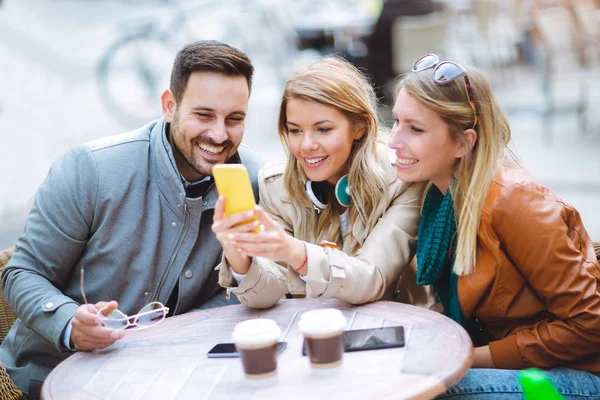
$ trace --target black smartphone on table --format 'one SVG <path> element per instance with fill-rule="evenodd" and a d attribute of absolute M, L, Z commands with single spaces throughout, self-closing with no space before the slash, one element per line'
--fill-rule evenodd
<path fill-rule="evenodd" d="M 234 343 L 219 343 L 214 346 L 206 355 L 210 358 L 232 358 L 239 357 L 239 354 L 236 349 Z M 278 355 L 287 347 L 287 342 L 278 342 Z"/>
<path fill-rule="evenodd" d="M 391 326 L 385 327 L 364 329 L 344 331 L 343 336 L 344 348 L 344 352 L 349 352 L 378 349 L 401 347 L 405 345 L 404 326 Z M 305 346 L 303 344 L 302 355 L 307 355 Z"/>

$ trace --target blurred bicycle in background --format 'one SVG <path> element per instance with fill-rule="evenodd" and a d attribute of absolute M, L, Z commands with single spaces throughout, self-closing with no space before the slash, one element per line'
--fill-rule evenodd
<path fill-rule="evenodd" d="M 118 121 L 128 127 L 133 127 L 161 116 L 160 95 L 168 87 L 171 67 L 175 54 L 183 45 L 197 40 L 214 39 L 234 46 L 245 52 L 255 64 L 260 64 L 262 68 L 268 68 L 283 82 L 290 73 L 297 51 L 297 34 L 287 12 L 286 0 L 275 1 L 269 0 L 204 0 L 184 3 L 177 2 L 165 3 L 166 9 L 164 15 L 154 15 L 145 19 L 130 21 L 119 27 L 121 33 L 115 42 L 111 44 L 101 58 L 97 68 L 97 81 L 102 102 Z"/>

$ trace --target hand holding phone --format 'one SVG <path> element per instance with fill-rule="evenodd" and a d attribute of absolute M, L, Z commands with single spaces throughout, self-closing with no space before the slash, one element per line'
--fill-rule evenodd
<path fill-rule="evenodd" d="M 213 166 L 213 174 L 219 194 L 225 197 L 224 212 L 221 213 L 221 198 L 215 208 L 213 230 L 224 249 L 228 262 L 236 273 L 246 274 L 250 267 L 250 257 L 263 257 L 276 261 L 280 261 L 298 265 L 302 263 L 302 258 L 297 262 L 296 257 L 300 252 L 305 258 L 305 248 L 303 242 L 296 240 L 282 228 L 282 226 L 260 207 L 256 207 L 250 181 L 245 167 L 240 164 L 221 164 Z M 252 216 L 248 216 L 243 213 L 252 211 Z"/>
<path fill-rule="evenodd" d="M 225 197 L 225 205 L 224 212 L 225 216 L 230 216 L 239 213 L 253 211 L 255 205 L 256 205 L 251 184 L 246 167 L 242 164 L 218 164 L 213 167 L 213 175 L 219 195 Z M 258 219 L 254 216 L 243 221 L 240 225 Z"/>
<path fill-rule="evenodd" d="M 248 223 L 257 218 L 254 213 L 255 201 L 254 196 L 246 168 L 240 164 L 220 164 L 213 167 L 213 175 L 220 197 L 215 206 L 212 229 L 223 250 L 228 263 L 233 270 L 240 274 L 246 274 L 251 266 L 251 259 L 240 251 L 238 246 L 231 236 L 237 233 L 257 231 L 258 227 Z M 254 217 L 244 215 L 250 212 Z"/>

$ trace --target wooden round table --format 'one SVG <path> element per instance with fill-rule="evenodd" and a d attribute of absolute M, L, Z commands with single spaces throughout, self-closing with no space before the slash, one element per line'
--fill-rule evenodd
<path fill-rule="evenodd" d="M 295 299 L 280 301 L 277 306 L 267 310 L 250 309 L 240 305 L 196 311 L 167 319 L 162 324 L 148 329 L 127 332 L 124 338 L 106 349 L 92 352 L 78 352 L 64 361 L 53 370 L 43 384 L 42 400 L 109 399 L 209 399 L 328 398 L 427 399 L 443 392 L 462 377 L 468 370 L 473 356 L 472 343 L 466 331 L 452 320 L 438 313 L 405 304 L 383 301 L 360 306 L 353 306 L 335 299 Z M 303 338 L 296 325 L 303 311 L 327 307 L 340 308 L 348 320 L 347 329 L 357 329 L 401 325 L 405 327 L 406 347 L 346 353 L 340 367 L 328 370 L 311 369 L 308 358 L 301 355 Z M 277 378 L 264 381 L 254 381 L 245 378 L 240 360 L 235 358 L 225 359 L 207 358 L 207 353 L 216 343 L 231 342 L 231 334 L 236 323 L 260 316 L 276 320 L 282 329 L 282 340 L 288 343 L 288 348 L 279 355 Z"/>

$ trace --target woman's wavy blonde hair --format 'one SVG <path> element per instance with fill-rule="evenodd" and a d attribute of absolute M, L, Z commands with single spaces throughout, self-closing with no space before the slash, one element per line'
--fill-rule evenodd
<path fill-rule="evenodd" d="M 456 163 L 453 173 L 456 183 L 449 186 L 453 197 L 457 226 L 457 242 L 454 271 L 458 275 L 469 275 L 476 265 L 477 245 L 477 236 L 485 199 L 494 176 L 507 154 L 517 160 L 508 147 L 511 136 L 510 126 L 505 115 L 496 102 L 489 83 L 477 69 L 469 66 L 466 70 L 471 85 L 477 112 L 478 121 L 476 126 L 477 140 L 471 151 Z M 459 78 L 445 85 L 436 84 L 432 77 L 433 69 L 405 75 L 398 85 L 396 93 L 404 88 L 408 94 L 438 114 L 447 125 L 451 139 L 457 141 L 467 141 L 464 131 L 474 125 L 474 113 L 468 101 L 464 78 Z"/>
<path fill-rule="evenodd" d="M 299 207 L 302 214 L 300 230 L 294 234 L 300 239 L 315 243 L 325 240 L 338 243 L 341 237 L 340 209 L 335 198 L 333 188 L 328 192 L 327 206 L 318 214 L 304 191 L 307 177 L 298 161 L 290 152 L 288 141 L 287 116 L 287 105 L 289 100 L 298 99 L 314 102 L 336 109 L 348 118 L 351 128 L 363 131 L 363 136 L 354 142 L 347 162 L 349 169 L 349 179 L 352 200 L 349 209 L 349 229 L 344 238 L 343 250 L 349 254 L 355 254 L 361 246 L 352 233 L 352 227 L 357 220 L 361 220 L 369 232 L 374 227 L 379 217 L 372 212 L 381 199 L 387 188 L 383 169 L 378 158 L 376 145 L 379 140 L 379 124 L 376 108 L 377 103 L 374 91 L 365 76 L 349 62 L 337 57 L 326 57 L 302 69 L 298 70 L 288 80 L 285 86 L 279 111 L 278 126 L 279 136 L 288 156 L 284 179 L 287 192 Z"/>

